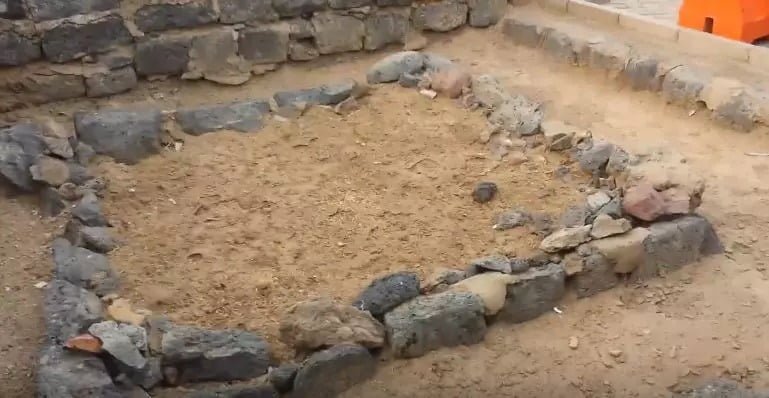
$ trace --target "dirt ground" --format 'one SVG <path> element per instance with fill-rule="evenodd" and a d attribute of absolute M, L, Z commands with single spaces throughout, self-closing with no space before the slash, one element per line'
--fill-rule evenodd
<path fill-rule="evenodd" d="M 265 334 L 282 358 L 286 356 L 278 340 L 278 322 L 289 306 L 310 297 L 329 296 L 349 303 L 373 278 L 402 270 L 415 270 L 424 278 L 440 267 L 463 268 L 471 259 L 497 252 L 513 255 L 527 255 L 538 246 L 539 237 L 524 229 L 499 233 L 490 228 L 495 214 L 518 206 L 556 216 L 579 195 L 575 185 L 551 177 L 562 156 L 542 154 L 542 147 L 528 155 L 532 159 L 516 165 L 512 155 L 501 162 L 491 160 L 479 138 L 487 125 L 481 112 L 461 111 L 451 99 L 430 100 L 413 91 L 393 86 L 377 88 L 355 113 L 342 118 L 329 109 L 315 107 L 299 119 L 285 123 L 275 122 L 258 134 L 221 133 L 186 139 L 181 152 L 167 152 L 130 168 L 107 160 L 97 168 L 111 183 L 104 207 L 126 243 L 110 256 L 125 282 L 123 294 L 135 303 L 168 314 L 175 321 L 214 327 L 242 327 Z M 473 202 L 470 193 L 478 181 L 495 181 L 501 189 L 497 199 L 484 206 Z"/>
<path fill-rule="evenodd" d="M 479 116 L 461 114 L 443 103 L 405 102 L 400 94 L 385 89 L 370 99 L 371 110 L 350 117 L 370 117 L 351 131 L 333 128 L 346 125 L 316 109 L 303 119 L 302 134 L 287 134 L 289 126 L 273 126 L 253 138 L 226 133 L 188 140 L 182 152 L 151 159 L 132 171 L 102 164 L 114 178 L 107 206 L 122 232 L 140 239 L 119 251 L 114 259 L 135 301 L 149 298 L 135 283 L 140 276 L 160 297 L 184 288 L 161 307 L 187 320 L 202 316 L 212 323 L 225 322 L 223 314 L 244 315 L 228 322 L 269 329 L 273 321 L 252 317 L 288 305 L 291 290 L 304 290 L 307 296 L 324 291 L 346 299 L 375 274 L 411 266 L 423 272 L 440 259 L 452 266 L 480 253 L 482 248 L 505 246 L 488 227 L 495 206 L 513 204 L 517 188 L 529 182 L 501 166 L 485 176 L 500 179 L 503 199 L 489 208 L 472 205 L 466 198 L 468 189 L 492 163 L 470 157 L 477 149 L 462 146 L 478 134 Z M 702 210 L 714 223 L 729 251 L 649 283 L 646 288 L 624 287 L 584 300 L 567 300 L 560 315 L 553 313 L 520 325 L 494 325 L 482 345 L 436 351 L 418 359 L 381 363 L 376 378 L 348 392 L 347 397 L 663 397 L 671 390 L 711 377 L 730 376 L 756 387 L 769 387 L 769 350 L 763 333 L 769 324 L 769 282 L 766 278 L 769 158 L 745 156 L 746 152 L 769 152 L 769 138 L 764 130 L 744 135 L 713 125 L 704 111 L 690 117 L 685 109 L 665 105 L 653 94 L 632 92 L 584 71 L 550 62 L 541 53 L 507 44 L 497 31 L 465 30 L 456 35 L 435 37 L 430 50 L 452 57 L 479 72 L 494 73 L 511 88 L 545 102 L 547 116 L 562 119 L 639 153 L 655 146 L 678 152 L 709 181 Z M 40 293 L 31 286 L 50 270 L 40 247 L 56 225 L 41 224 L 26 201 L 1 200 L 0 256 L 27 259 L 2 263 L 2 286 L 10 286 L 13 293 L 0 289 L 0 330 L 15 332 L 1 334 L 0 396 L 29 397 L 32 390 L 29 375 L 41 326 L 36 306 Z M 217 90 L 214 98 L 208 84 L 192 84 L 179 89 L 174 82 L 153 83 L 127 96 L 111 99 L 112 104 L 142 101 L 172 105 L 258 96 L 280 88 L 306 86 L 344 77 L 359 76 L 382 54 L 345 56 L 309 66 L 290 66 L 242 88 Z M 417 142 L 405 125 L 407 113 L 433 139 Z M 94 104 L 81 102 L 46 107 L 51 115 Z M 250 280 L 236 271 L 251 267 L 263 270 Z M 441 168 L 427 160 L 406 168 L 424 156 L 443 161 Z M 238 145 L 246 139 L 264 143 L 265 147 Z M 14 118 L 41 112 L 29 109 L 6 117 Z M 568 348 L 572 335 L 580 340 L 577 349 Z M 434 113 L 443 118 L 424 119 L 413 116 Z M 327 274 L 324 264 L 346 273 Z M 144 256 L 145 262 L 131 260 L 131 253 Z M 378 247 L 391 247 L 398 252 L 377 251 Z M 259 297 L 253 302 L 239 302 L 246 297 Z M 392 138 L 400 139 L 399 145 L 387 145 Z M 252 185 L 235 180 L 251 177 Z M 623 351 L 616 360 L 608 352 Z M 542 202 L 556 201 L 553 193 Z"/>

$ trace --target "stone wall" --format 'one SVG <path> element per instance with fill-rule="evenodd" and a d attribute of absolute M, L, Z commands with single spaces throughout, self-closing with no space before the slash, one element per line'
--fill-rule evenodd
<path fill-rule="evenodd" d="M 373 51 L 392 44 L 405 44 L 408 34 L 421 31 L 447 32 L 467 24 L 477 28 L 496 24 L 506 12 L 507 0 L 444 0 L 426 3 L 413 3 L 409 0 L 164 0 L 137 6 L 118 0 L 0 0 L 0 90 L 3 94 L 0 104 L 0 111 L 78 97 L 101 97 L 128 91 L 138 85 L 138 80 L 165 76 L 207 80 L 223 84 L 242 84 L 254 76 L 274 70 L 280 63 L 309 61 L 322 55 L 354 51 Z"/>

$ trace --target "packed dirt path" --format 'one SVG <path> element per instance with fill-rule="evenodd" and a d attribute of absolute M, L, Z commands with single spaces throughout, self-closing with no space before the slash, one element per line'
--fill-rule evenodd
<path fill-rule="evenodd" d="M 429 50 L 449 56 L 479 72 L 497 74 L 510 88 L 544 101 L 547 115 L 590 129 L 596 137 L 608 139 L 636 153 L 658 146 L 679 153 L 709 181 L 702 210 L 712 220 L 730 252 L 649 283 L 648 288 L 622 287 L 585 300 L 569 300 L 561 308 L 563 315 L 552 313 L 522 325 L 497 325 L 491 328 L 484 343 L 472 347 L 442 350 L 410 361 L 381 362 L 376 378 L 350 391 L 346 396 L 371 398 L 386 397 L 647 397 L 668 396 L 670 388 L 725 374 L 757 387 L 769 387 L 769 349 L 762 334 L 769 324 L 769 284 L 764 263 L 769 255 L 766 174 L 769 169 L 769 158 L 745 156 L 745 152 L 769 152 L 769 138 L 764 130 L 745 135 L 712 125 L 705 111 L 690 117 L 685 109 L 667 106 L 654 94 L 632 92 L 585 71 L 551 62 L 538 52 L 506 43 L 497 30 L 466 30 L 454 35 L 434 37 Z M 34 204 L 0 200 L 2 257 L 12 256 L 26 261 L 5 261 L 0 267 L 2 281 L 0 330 L 6 331 L 0 341 L 0 397 L 29 397 L 33 387 L 31 373 L 41 331 L 38 291 L 30 286 L 50 271 L 48 255 L 41 248 L 55 226 L 31 226 L 40 220 L 32 212 Z M 361 77 L 367 67 L 383 54 L 333 57 L 311 65 L 289 66 L 240 88 L 213 89 L 207 84 L 151 83 L 131 94 L 110 99 L 111 104 L 142 102 L 179 105 L 263 96 L 275 90 L 308 86 L 346 77 Z M 96 106 L 90 101 L 59 104 L 40 110 L 27 110 L 8 116 L 19 117 L 47 112 L 53 115 L 77 108 Z M 577 350 L 568 348 L 571 335 L 579 339 Z M 4 290 L 7 284 L 15 291 L 14 295 Z M 616 359 L 609 352 L 622 350 Z"/>

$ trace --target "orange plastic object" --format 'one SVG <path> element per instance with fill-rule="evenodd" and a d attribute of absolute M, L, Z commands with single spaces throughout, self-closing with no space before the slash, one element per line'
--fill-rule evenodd
<path fill-rule="evenodd" d="M 769 36 L 769 0 L 684 0 L 679 11 L 679 25 L 684 27 L 715 34 L 719 36 L 750 43 L 758 39 Z"/>

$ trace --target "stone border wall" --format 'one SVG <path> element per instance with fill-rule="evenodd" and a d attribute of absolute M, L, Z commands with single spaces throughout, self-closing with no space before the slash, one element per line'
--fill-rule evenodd
<path fill-rule="evenodd" d="M 175 395 L 193 398 L 277 397 L 287 393 L 294 397 L 333 397 L 374 375 L 380 352 L 397 359 L 416 358 L 439 348 L 480 343 L 491 324 L 521 323 L 558 310 L 557 306 L 570 288 L 582 299 L 618 286 L 624 281 L 643 281 L 723 250 L 710 222 L 694 212 L 702 202 L 704 183 L 687 172 L 678 158 L 667 164 L 635 156 L 562 121 L 547 119 L 540 104 L 522 95 L 508 92 L 493 75 L 470 76 L 466 69 L 441 56 L 410 51 L 393 54 L 374 64 L 367 74 L 368 84 L 397 83 L 432 99 L 439 95 L 459 99 L 458 106 L 484 111 L 490 126 L 489 150 L 510 147 L 515 139 L 524 148 L 541 147 L 568 155 L 574 168 L 592 177 L 589 197 L 565 210 L 558 220 L 520 208 L 501 213 L 492 222 L 497 231 L 528 226 L 542 238 L 539 254 L 514 259 L 495 252 L 456 269 L 446 269 L 424 281 L 408 270 L 375 279 L 349 304 L 320 299 L 295 303 L 280 324 L 281 339 L 297 351 L 296 362 L 273 363 L 270 346 L 259 334 L 236 329 L 212 330 L 174 324 L 164 317 L 131 308 L 130 303 L 116 296 L 121 283 L 107 256 L 118 244 L 102 211 L 100 196 L 107 182 L 90 175 L 85 167 L 95 152 L 129 165 L 160 152 L 163 132 L 170 122 L 186 134 L 195 135 L 231 130 L 256 134 L 265 123 L 300 117 L 309 106 L 323 106 L 341 114 L 355 109 L 370 87 L 351 80 L 310 88 L 276 93 L 268 100 L 258 99 L 169 111 L 154 109 L 109 109 L 74 113 L 74 133 L 59 125 L 22 122 L 0 132 L 0 175 L 20 188 L 41 194 L 44 216 L 69 215 L 65 234 L 52 243 L 54 278 L 46 287 L 44 305 L 47 342 L 41 353 L 37 379 L 40 398 L 149 396 L 147 390 L 184 385 Z M 481 204 L 492 200 L 500 186 L 482 180 L 468 196 Z M 200 382 L 233 382 L 216 388 Z"/>
<path fill-rule="evenodd" d="M 101 97 L 128 91 L 136 87 L 138 80 L 169 76 L 187 79 L 204 79 L 223 84 L 242 84 L 253 76 L 273 70 L 281 63 L 309 61 L 323 55 L 354 51 L 373 51 L 391 44 L 405 44 L 409 36 L 419 37 L 419 31 L 447 32 L 467 24 L 474 27 L 486 27 L 496 24 L 506 12 L 507 0 L 445 0 L 422 3 L 405 0 L 170 0 L 154 1 L 134 11 L 123 10 L 119 0 L 1 0 L 0 6 L 0 32 L 0 112 L 21 107 L 80 97 Z"/>
<path fill-rule="evenodd" d="M 742 82 L 736 76 L 715 76 L 702 68 L 677 58 L 667 57 L 640 49 L 633 44 L 613 37 L 597 36 L 565 30 L 545 21 L 532 21 L 522 16 L 513 15 L 504 19 L 503 33 L 517 44 L 541 49 L 561 62 L 596 70 L 626 83 L 636 90 L 645 90 L 659 93 L 665 101 L 683 106 L 690 110 L 698 105 L 705 105 L 711 112 L 714 120 L 728 127 L 741 131 L 750 131 L 760 125 L 769 126 L 769 90 Z M 702 32 L 667 24 L 648 18 L 581 0 L 529 0 L 546 9 L 628 29 L 662 40 L 673 42 L 688 52 L 711 56 L 724 57 L 762 67 L 769 67 L 769 49 L 723 38 Z"/>

